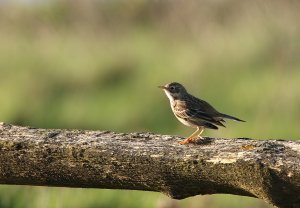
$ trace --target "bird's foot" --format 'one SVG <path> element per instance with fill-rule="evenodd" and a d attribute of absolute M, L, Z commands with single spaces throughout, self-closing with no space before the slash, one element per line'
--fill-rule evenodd
<path fill-rule="evenodd" d="M 194 141 L 198 139 L 205 139 L 203 137 L 199 136 L 197 137 L 188 137 L 188 138 L 184 140 L 179 142 L 179 144 L 183 145 L 186 144 L 187 144 Z"/>
<path fill-rule="evenodd" d="M 184 140 L 179 142 L 179 144 L 183 145 L 191 142 L 191 140 L 192 139 L 188 138 Z"/>

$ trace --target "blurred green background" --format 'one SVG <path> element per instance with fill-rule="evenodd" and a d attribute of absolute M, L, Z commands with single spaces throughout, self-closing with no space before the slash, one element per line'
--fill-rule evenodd
<path fill-rule="evenodd" d="M 0 0 L 0 120 L 9 123 L 46 128 L 71 128 L 109 130 L 120 132 L 149 131 L 161 134 L 173 134 L 187 136 L 194 130 L 185 127 L 176 120 L 172 113 L 167 98 L 156 86 L 173 81 L 181 82 L 195 95 L 212 103 L 219 110 L 248 121 L 244 123 L 227 122 L 227 127 L 218 131 L 206 130 L 203 135 L 217 137 L 235 137 L 299 139 L 300 107 L 300 1 L 257 0 L 247 1 L 230 0 L 222 1 L 215 0 L 191 1 L 174 0 L 170 1 L 115 0 L 81 1 L 77 0 L 43 1 L 34 0 L 12 1 Z M 67 207 L 74 208 L 119 207 L 174 208 L 186 207 L 193 208 L 271 208 L 261 200 L 251 198 L 227 195 L 199 196 L 180 201 L 172 200 L 158 193 L 129 191 L 14 186 L 1 186 L 0 187 L 0 208 L 41 208 L 58 208 Z"/>

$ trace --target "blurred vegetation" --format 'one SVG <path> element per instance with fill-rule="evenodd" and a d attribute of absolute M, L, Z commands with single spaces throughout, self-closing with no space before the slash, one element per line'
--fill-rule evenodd
<path fill-rule="evenodd" d="M 299 14 L 300 5 L 299 1 L 240 1 L 236 0 L 218 1 L 205 0 L 201 1 L 144 1 L 140 0 L 88 1 L 70 0 L 37 2 L 32 1 L 0 1 L 0 120 L 10 123 L 47 128 L 71 128 L 112 130 L 118 132 L 149 131 L 164 134 L 188 135 L 193 131 L 179 123 L 172 114 L 167 99 L 156 86 L 173 81 L 181 82 L 194 94 L 212 103 L 219 110 L 248 121 L 242 124 L 229 121 L 226 129 L 215 131 L 206 131 L 204 135 L 218 137 L 237 137 L 297 139 L 299 135 L 300 101 L 300 35 Z M 0 208 L 37 207 L 89 207 L 149 207 L 231 208 L 250 207 L 265 208 L 270 207 L 260 200 L 229 195 L 199 196 L 181 201 L 171 200 L 161 194 L 132 191 L 128 191 L 11 186 L 0 186 Z"/>

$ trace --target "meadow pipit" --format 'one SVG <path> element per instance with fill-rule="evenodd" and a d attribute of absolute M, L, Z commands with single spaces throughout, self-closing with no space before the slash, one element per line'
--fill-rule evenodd
<path fill-rule="evenodd" d="M 180 144 L 186 144 L 199 137 L 202 138 L 200 135 L 202 134 L 205 128 L 214 129 L 218 129 L 217 125 L 225 127 L 224 122 L 225 122 L 224 118 L 227 119 L 231 119 L 236 121 L 240 121 L 244 122 L 244 121 L 235 117 L 225 114 L 219 112 L 208 103 L 207 102 L 197 98 L 187 92 L 183 85 L 179 83 L 173 82 L 163 86 L 159 86 L 159 88 L 163 89 L 165 93 L 169 99 L 172 110 L 177 119 L 182 123 L 187 126 L 198 128 L 195 132 L 186 139 L 180 142 Z"/>

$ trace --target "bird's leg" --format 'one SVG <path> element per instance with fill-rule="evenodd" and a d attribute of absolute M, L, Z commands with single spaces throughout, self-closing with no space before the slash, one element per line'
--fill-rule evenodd
<path fill-rule="evenodd" d="M 203 139 L 203 137 L 201 137 L 202 132 L 203 134 L 204 128 L 203 127 L 199 127 L 201 128 L 200 132 L 197 137 L 201 139 Z"/>
<path fill-rule="evenodd" d="M 202 132 L 203 134 L 204 128 L 205 127 L 198 127 L 198 132 L 200 129 L 200 132 L 196 135 L 198 136 L 194 136 L 189 140 L 192 141 L 193 141 L 197 139 L 197 138 L 202 139 L 204 138 L 202 137 L 201 136 Z"/>
<path fill-rule="evenodd" d="M 197 129 L 194 133 L 184 140 L 178 143 L 182 144 L 186 144 L 193 140 L 195 137 L 196 134 L 197 136 L 197 132 L 200 130 L 198 126 Z"/>

